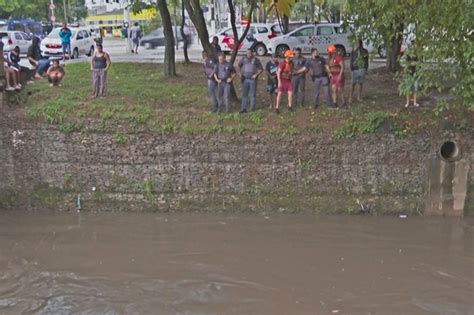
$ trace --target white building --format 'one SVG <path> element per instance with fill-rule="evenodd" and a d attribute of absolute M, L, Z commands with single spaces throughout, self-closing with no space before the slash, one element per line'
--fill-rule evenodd
<path fill-rule="evenodd" d="M 131 0 L 85 0 L 85 5 L 87 8 L 90 15 L 94 15 L 101 14 L 118 10 L 123 9 L 130 4 Z M 150 0 L 141 0 L 145 3 L 150 3 Z"/>
<path fill-rule="evenodd" d="M 122 7 L 124 1 L 120 0 L 85 0 L 85 6 L 87 7 L 89 14 L 93 15 L 100 14 L 107 12 L 109 12 L 123 8 L 123 5 Z"/>

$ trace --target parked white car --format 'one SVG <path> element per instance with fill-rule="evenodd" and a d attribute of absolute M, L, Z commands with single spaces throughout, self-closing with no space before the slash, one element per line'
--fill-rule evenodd
<path fill-rule="evenodd" d="M 271 39 L 280 35 L 280 29 L 278 24 L 273 23 L 269 24 L 263 23 L 252 23 L 249 29 L 247 37 L 242 43 L 239 48 L 239 51 L 244 51 L 252 46 L 253 42 L 252 37 L 257 43 L 254 48 L 255 51 L 258 56 L 262 56 L 267 54 Z M 234 47 L 234 41 L 232 28 L 230 27 L 220 31 L 215 35 L 210 37 L 210 41 L 216 35 L 219 39 L 219 44 L 223 52 L 231 52 Z M 237 32 L 240 37 L 245 29 L 246 25 L 237 25 Z"/>
<path fill-rule="evenodd" d="M 327 23 L 318 24 L 303 26 L 287 34 L 270 39 L 269 52 L 271 53 L 276 52 L 279 56 L 283 57 L 285 52 L 290 49 L 293 50 L 300 48 L 303 54 L 309 54 L 313 48 L 318 49 L 321 53 L 325 53 L 328 46 L 333 45 L 344 54 L 350 53 L 352 49 L 349 37 L 352 33 L 349 31 L 345 31 L 339 24 Z"/>
<path fill-rule="evenodd" d="M 12 50 L 16 47 L 19 47 L 20 51 L 20 54 L 27 54 L 28 49 L 32 42 L 32 38 L 27 34 L 23 32 L 19 31 L 0 31 L 0 39 L 3 43 L 4 47 L 3 48 L 4 52 L 8 52 Z"/>
<path fill-rule="evenodd" d="M 82 55 L 92 56 L 95 48 L 95 44 L 94 38 L 91 33 L 89 29 L 83 28 L 70 28 L 72 34 L 71 41 L 71 45 L 72 59 L 77 58 Z M 62 51 L 61 38 L 60 40 L 59 33 L 61 28 L 54 28 L 48 36 L 43 39 L 41 43 L 41 51 L 44 56 L 62 56 L 63 52 Z"/>

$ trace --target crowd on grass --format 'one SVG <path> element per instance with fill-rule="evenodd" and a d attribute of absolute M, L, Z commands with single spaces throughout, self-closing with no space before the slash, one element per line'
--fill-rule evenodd
<path fill-rule="evenodd" d="M 233 81 L 236 76 L 240 78 L 242 86 L 241 114 L 256 110 L 257 85 L 259 77 L 265 72 L 267 79 L 268 107 L 280 113 L 281 102 L 284 94 L 288 97 L 287 105 L 290 112 L 299 107 L 304 107 L 308 104 L 305 99 L 307 80 L 311 79 L 311 104 L 316 110 L 320 105 L 320 96 L 322 91 L 328 109 L 344 109 L 355 100 L 361 102 L 369 64 L 369 53 L 363 46 L 362 40 L 358 40 L 357 46 L 350 55 L 350 75 L 352 86 L 347 99 L 344 88 L 346 79 L 345 66 L 345 55 L 332 44 L 327 47 L 328 58 L 323 57 L 317 49 L 312 49 L 310 58 L 303 57 L 300 49 L 286 51 L 282 60 L 274 53 L 264 68 L 252 49 L 247 50 L 246 56 L 239 61 L 236 67 L 226 60 L 226 56 L 222 53 L 216 36 L 211 43 L 218 60 L 203 52 L 203 65 L 208 85 L 208 92 L 213 112 L 231 112 L 231 92 Z M 415 107 L 419 106 L 416 100 L 416 91 L 418 87 L 418 79 L 412 87 L 412 94 L 407 96 L 406 108 L 412 99 Z M 416 59 L 412 57 L 408 69 L 409 75 L 415 77 L 416 67 Z"/>
<path fill-rule="evenodd" d="M 42 55 L 40 45 L 40 39 L 37 37 L 33 37 L 31 46 L 28 48 L 27 57 L 28 62 L 33 68 L 33 76 L 26 82 L 29 84 L 33 83 L 37 80 L 41 80 L 46 77 L 51 87 L 60 87 L 63 79 L 66 73 L 64 68 L 60 63 L 61 58 L 64 61 L 71 58 L 71 39 L 72 33 L 65 22 L 62 28 L 59 32 L 59 36 L 61 40 L 62 56 L 55 58 L 49 58 Z M 93 92 L 92 97 L 106 96 L 107 90 L 107 72 L 111 64 L 110 56 L 103 49 L 102 45 L 99 40 L 96 44 L 96 49 L 93 54 L 91 60 L 91 65 Z M 4 59 L 4 69 L 6 81 L 5 91 L 20 91 L 23 87 L 21 83 L 21 72 L 30 73 L 30 69 L 20 65 L 20 49 L 17 47 L 7 53 Z"/>
<path fill-rule="evenodd" d="M 347 100 L 345 94 L 345 55 L 332 44 L 327 47 L 328 58 L 324 58 L 317 49 L 312 49 L 310 58 L 303 57 L 300 49 L 286 51 L 282 60 L 274 53 L 264 67 L 252 49 L 248 49 L 245 57 L 241 59 L 236 67 L 226 60 L 226 56 L 221 50 L 216 36 L 210 44 L 218 60 L 203 51 L 203 66 L 208 85 L 208 92 L 213 112 L 231 112 L 232 108 L 231 98 L 233 81 L 236 76 L 240 78 L 242 86 L 241 114 L 256 110 L 257 83 L 261 74 L 265 72 L 267 79 L 268 107 L 279 114 L 283 95 L 287 93 L 288 103 L 288 111 L 293 111 L 297 107 L 305 107 L 306 103 L 305 95 L 308 76 L 311 81 L 312 106 L 316 109 L 320 104 L 320 95 L 322 90 L 326 104 L 329 109 L 347 108 L 347 103 L 352 103 L 355 95 L 357 101 L 361 102 L 369 64 L 369 53 L 363 46 L 362 40 L 358 40 L 358 45 L 352 52 L 350 56 L 350 66 L 352 87 Z M 28 50 L 27 57 L 29 62 L 34 68 L 34 80 L 41 80 L 46 76 L 51 87 L 60 86 L 65 74 L 64 68 L 60 64 L 60 58 L 50 59 L 42 56 L 39 38 L 34 37 Z M 107 93 L 107 73 L 111 63 L 110 55 L 103 50 L 102 43 L 96 42 L 96 49 L 92 55 L 90 68 L 92 73 L 93 97 L 105 97 Z M 6 91 L 22 90 L 21 72 L 30 70 L 20 65 L 20 52 L 17 46 L 7 54 L 4 63 L 4 67 L 6 79 Z M 71 54 L 70 38 L 72 33 L 65 23 L 59 34 L 61 39 L 63 52 L 62 60 L 70 59 Z M 419 106 L 416 100 L 416 91 L 419 85 L 419 80 L 413 80 L 412 94 L 408 95 L 405 107 L 409 106 L 411 99 L 415 107 Z M 407 71 L 411 77 L 416 78 L 416 57 L 412 56 L 409 60 Z M 134 53 L 136 53 L 140 34 L 136 31 L 138 40 L 134 44 Z M 33 79 L 26 83 L 34 83 Z"/>

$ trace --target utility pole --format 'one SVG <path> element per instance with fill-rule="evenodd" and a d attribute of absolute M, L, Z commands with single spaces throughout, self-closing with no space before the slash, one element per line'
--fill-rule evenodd
<path fill-rule="evenodd" d="M 66 0 L 63 0 L 64 17 L 64 22 L 67 23 L 68 23 L 67 14 L 67 5 Z"/>
<path fill-rule="evenodd" d="M 56 20 L 55 11 L 55 7 L 54 0 L 50 0 L 50 3 L 49 8 L 51 12 L 50 17 L 51 22 L 54 26 L 54 24 Z"/>
<path fill-rule="evenodd" d="M 124 20 L 123 27 L 126 27 L 127 29 L 125 36 L 126 34 L 126 53 L 132 52 L 131 51 L 130 31 L 130 4 L 128 0 L 122 0 L 121 5 L 122 3 L 124 14 Z"/>

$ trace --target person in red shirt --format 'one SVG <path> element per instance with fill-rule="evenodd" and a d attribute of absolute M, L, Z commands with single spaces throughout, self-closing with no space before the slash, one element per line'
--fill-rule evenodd
<path fill-rule="evenodd" d="M 343 107 L 347 107 L 344 92 L 344 83 L 345 79 L 344 72 L 344 57 L 341 52 L 337 52 L 335 45 L 330 45 L 327 49 L 329 56 L 329 67 L 331 74 L 331 86 L 333 106 L 337 106 L 337 95 L 339 94 L 342 101 Z"/>
<path fill-rule="evenodd" d="M 292 58 L 294 57 L 294 53 L 290 50 L 285 52 L 285 59 L 280 62 L 278 67 L 277 76 L 277 80 L 279 83 L 278 88 L 278 92 L 276 102 L 276 113 L 279 113 L 279 108 L 281 97 L 283 93 L 288 93 L 288 110 L 293 112 L 292 105 L 292 96 L 293 92 L 291 79 L 293 74 L 293 65 Z"/>

